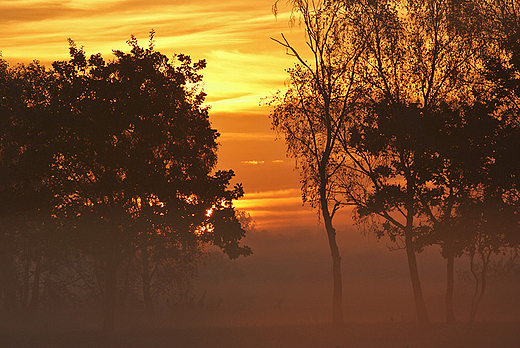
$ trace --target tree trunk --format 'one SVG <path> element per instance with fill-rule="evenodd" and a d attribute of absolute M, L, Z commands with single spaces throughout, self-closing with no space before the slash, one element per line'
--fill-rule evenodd
<path fill-rule="evenodd" d="M 331 252 L 333 263 L 333 279 L 334 283 L 333 302 L 333 325 L 336 327 L 342 327 L 344 324 L 343 312 L 342 295 L 342 286 L 341 263 L 341 259 L 338 247 L 336 241 L 336 233 L 334 228 L 330 224 L 330 227 L 327 227 L 327 231 Z"/>
<path fill-rule="evenodd" d="M 113 334 L 114 328 L 115 315 L 117 294 L 117 264 L 114 259 L 107 262 L 105 270 L 105 290 L 104 307 L 103 330 L 104 333 L 109 336 Z"/>
<path fill-rule="evenodd" d="M 142 271 L 143 291 L 143 295 L 145 307 L 148 315 L 153 316 L 154 311 L 150 288 L 151 284 L 149 265 L 149 259 L 148 248 L 149 247 L 145 246 L 141 248 L 142 265 L 143 269 Z"/>
<path fill-rule="evenodd" d="M 336 239 L 336 232 L 332 223 L 332 217 L 329 211 L 328 204 L 326 198 L 326 193 L 324 190 L 320 192 L 321 198 L 321 207 L 327 234 L 333 262 L 333 281 L 334 285 L 332 307 L 332 316 L 333 326 L 337 328 L 343 327 L 344 323 L 343 312 L 342 293 L 341 259 Z"/>
<path fill-rule="evenodd" d="M 453 308 L 454 281 L 454 257 L 455 259 L 454 252 L 448 251 L 447 258 L 447 285 L 445 302 L 446 310 L 446 320 L 447 324 L 451 324 L 455 322 L 455 318 Z"/>
<path fill-rule="evenodd" d="M 23 283 L 23 289 L 21 303 L 21 308 L 26 309 L 28 305 L 29 292 L 30 284 L 29 280 L 30 276 L 30 270 L 32 261 L 28 258 L 24 261 Z"/>
<path fill-rule="evenodd" d="M 407 258 L 414 296 L 418 322 L 422 324 L 427 324 L 429 320 L 425 303 L 419 276 L 417 263 L 413 240 L 412 231 L 412 225 L 408 225 L 405 231 L 405 237 Z"/>
<path fill-rule="evenodd" d="M 16 311 L 17 305 L 17 299 L 16 288 L 17 280 L 15 267 L 14 262 L 14 257 L 10 253 L 6 253 L 0 256 L 0 284 L 3 285 L 2 291 L 3 295 L 3 302 L 4 308 L 7 313 L 12 313 Z"/>
<path fill-rule="evenodd" d="M 34 312 L 36 311 L 38 306 L 39 300 L 40 288 L 41 266 L 41 260 L 39 257 L 36 261 L 35 272 L 34 272 L 32 288 L 31 295 L 31 300 L 29 304 L 29 311 Z"/>
<path fill-rule="evenodd" d="M 475 278 L 476 283 L 475 288 L 475 292 L 473 296 L 472 301 L 469 319 L 469 323 L 473 323 L 476 317 L 477 312 L 479 305 L 483 298 L 486 290 L 487 279 L 487 269 L 490 259 L 491 251 L 479 251 L 482 261 L 482 267 L 479 275 L 475 269 L 474 260 L 473 256 L 470 257 L 470 265 L 471 271 Z"/>

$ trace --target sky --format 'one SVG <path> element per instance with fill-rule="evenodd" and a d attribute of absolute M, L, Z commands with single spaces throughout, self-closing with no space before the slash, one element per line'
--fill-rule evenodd
<path fill-rule="evenodd" d="M 298 173 L 294 169 L 294 160 L 286 157 L 284 141 L 270 128 L 269 107 L 261 104 L 263 99 L 284 88 L 287 78 L 285 70 L 294 64 L 294 58 L 286 54 L 285 49 L 270 38 L 279 38 L 282 32 L 298 47 L 302 47 L 304 40 L 303 31 L 298 26 L 290 25 L 290 8 L 285 0 L 278 3 L 279 15 L 274 17 L 272 10 L 274 0 L 185 1 L 175 0 L 144 1 L 140 0 L 56 0 L 52 1 L 30 0 L 1 0 L 0 5 L 0 52 L 10 64 L 39 60 L 48 67 L 54 60 L 68 59 L 67 38 L 71 38 L 90 55 L 100 52 L 107 58 L 113 49 L 127 50 L 126 41 L 134 34 L 143 46 L 148 43 L 149 32 L 154 29 L 156 49 L 170 57 L 177 53 L 189 54 L 194 60 L 207 59 L 207 67 L 203 73 L 207 102 L 211 107 L 210 118 L 214 127 L 221 133 L 218 169 L 234 169 L 237 181 L 243 184 L 246 193 L 244 198 L 236 202 L 236 208 L 249 212 L 255 220 L 259 230 L 276 230 L 295 231 L 302 228 L 318 229 L 318 214 L 309 207 L 302 205 Z"/>

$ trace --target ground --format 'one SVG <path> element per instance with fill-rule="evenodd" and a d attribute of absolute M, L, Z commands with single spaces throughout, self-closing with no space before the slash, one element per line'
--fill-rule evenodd
<path fill-rule="evenodd" d="M 205 347 L 220 348 L 246 348 L 275 348 L 334 347 L 385 348 L 506 348 L 520 347 L 520 323 L 479 322 L 472 325 L 464 324 L 457 324 L 451 327 L 438 323 L 422 328 L 415 323 L 348 323 L 342 332 L 335 337 L 331 328 L 326 325 L 244 327 L 177 328 L 168 328 L 141 330 L 125 330 L 117 331 L 112 338 L 106 338 L 98 331 L 44 332 L 30 332 L 2 333 L 0 337 L 0 347 L 11 348 L 51 348 L 64 347 L 85 348 L 89 347 L 112 348 L 159 348 L 174 347 L 201 348 Z"/>

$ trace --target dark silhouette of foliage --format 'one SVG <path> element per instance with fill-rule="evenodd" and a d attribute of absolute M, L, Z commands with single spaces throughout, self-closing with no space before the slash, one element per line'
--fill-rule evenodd
<path fill-rule="evenodd" d="M 445 137 L 464 122 L 463 108 L 475 102 L 474 88 L 477 83 L 475 67 L 483 39 L 478 30 L 479 13 L 472 2 L 431 1 L 401 2 L 367 2 L 366 10 L 358 30 L 363 33 L 370 33 L 370 43 L 366 52 L 364 69 L 360 73 L 366 88 L 365 120 L 352 129 L 354 141 L 346 144 L 347 151 L 353 148 L 357 164 L 371 182 L 354 199 L 357 203 L 359 216 L 378 216 L 382 217 L 381 231 L 393 238 L 403 238 L 407 255 L 419 322 L 427 322 L 428 318 L 419 277 L 415 253 L 435 241 L 425 238 L 441 228 L 440 220 L 452 214 L 454 197 L 462 192 L 453 180 L 465 168 L 456 168 L 450 158 L 451 152 L 443 150 Z M 447 321 L 453 321 L 452 309 L 447 308 Z M 447 260 L 451 267 L 453 255 L 451 248 Z M 445 236 L 449 240 L 457 239 L 455 235 Z"/>
<path fill-rule="evenodd" d="M 48 116 L 48 89 L 52 79 L 51 74 L 37 62 L 11 68 L 2 60 L 2 83 L 1 128 L 0 161 L 2 180 L 0 192 L 2 231 L 2 259 L 4 295 L 4 306 L 11 311 L 20 308 L 36 309 L 39 302 L 41 277 L 50 266 L 52 259 L 57 259 L 62 252 L 59 247 L 59 236 L 54 236 L 56 244 L 49 242 L 52 231 L 56 226 L 52 216 L 53 194 L 49 184 L 52 173 L 50 164 L 52 157 L 48 143 L 46 127 Z"/>
<path fill-rule="evenodd" d="M 322 80 L 316 78 L 309 66 L 286 42 L 280 42 L 300 60 L 301 66 L 288 71 L 292 80 L 304 88 L 289 90 L 274 113 L 273 124 L 286 135 L 289 153 L 297 158 L 297 164 L 307 176 L 312 173 L 305 168 L 315 167 L 312 154 L 313 144 L 329 144 L 322 139 L 332 139 L 334 144 L 330 148 L 332 168 L 334 187 L 330 185 L 328 198 L 337 204 L 334 208 L 347 204 L 355 204 L 355 215 L 360 223 L 367 224 L 379 236 L 387 236 L 406 250 L 418 319 L 422 323 L 429 322 L 415 254 L 428 245 L 439 244 L 447 264 L 446 318 L 449 323 L 454 321 L 453 305 L 454 259 L 464 253 L 473 254 L 480 236 L 485 235 L 496 241 L 497 250 L 512 244 L 502 238 L 504 230 L 489 223 L 482 202 L 504 202 L 504 193 L 510 201 L 515 194 L 508 186 L 514 185 L 517 159 L 507 160 L 512 155 L 507 146 L 515 147 L 518 139 L 512 124 L 517 121 L 516 113 L 510 114 L 513 102 L 498 101 L 495 97 L 505 92 L 492 88 L 483 70 L 487 54 L 491 53 L 490 65 L 505 86 L 504 76 L 518 76 L 509 70 L 512 63 L 500 64 L 496 57 L 502 57 L 487 34 L 485 24 L 489 20 L 485 2 L 471 1 L 389 1 L 331 2 L 293 1 L 293 10 L 309 9 L 308 17 L 315 21 L 326 18 L 326 7 L 332 7 L 338 22 L 337 27 L 318 27 L 302 16 L 309 38 L 321 43 L 341 38 L 338 46 L 308 45 L 319 53 L 313 63 L 316 67 L 330 73 Z M 337 113 L 337 119 L 321 117 L 322 109 L 315 106 L 324 91 L 334 97 L 325 106 Z M 353 91 L 358 98 L 344 110 L 333 103 L 345 101 L 341 90 Z M 316 189 L 320 180 L 309 181 L 304 174 L 303 185 Z M 508 216 L 515 212 L 501 204 L 494 206 Z M 360 47 L 354 66 L 350 51 Z M 284 118 L 292 122 L 278 120 L 282 110 Z M 487 210 L 494 205 L 485 203 Z M 326 138 L 327 131 L 334 136 Z"/>
<path fill-rule="evenodd" d="M 190 57 L 179 53 L 173 62 L 154 48 L 152 31 L 148 48 L 141 47 L 133 36 L 129 41 L 130 52 L 114 51 L 115 60 L 107 61 L 99 54 L 88 57 L 82 49 L 69 39 L 70 60 L 54 62 L 50 71 L 36 63 L 11 69 L 2 61 L 0 87 L 7 97 L 2 99 L 2 140 L 1 153 L 2 175 L 9 179 L 2 182 L 2 213 L 13 222 L 13 228 L 5 230 L 13 244 L 2 243 L 9 252 L 29 253 L 38 270 L 42 254 L 41 247 L 62 248 L 68 247 L 82 258 L 92 260 L 93 267 L 81 267 L 91 270 L 97 279 L 95 283 L 90 283 L 78 267 L 73 267 L 85 286 L 92 288 L 97 282 L 104 309 L 104 329 L 108 334 L 113 330 L 116 305 L 119 301 L 118 274 L 123 263 L 136 257 L 140 258 L 144 301 L 152 313 L 153 265 L 186 254 L 201 255 L 198 250 L 207 243 L 220 247 L 231 259 L 250 254 L 251 250 L 239 243 L 245 232 L 236 216 L 232 201 L 244 195 L 240 184 L 228 189 L 234 171 L 215 171 L 219 133 L 210 126 L 208 107 L 203 106 L 205 95 L 200 86 L 205 61 L 192 62 Z M 16 256 L 2 252 L 2 266 L 10 264 Z M 28 240 L 29 246 L 23 245 L 19 238 Z"/>

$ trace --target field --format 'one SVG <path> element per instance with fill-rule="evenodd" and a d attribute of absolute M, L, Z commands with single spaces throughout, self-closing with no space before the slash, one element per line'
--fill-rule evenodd
<path fill-rule="evenodd" d="M 294 348 L 355 348 L 520 348 L 520 282 L 518 277 L 492 278 L 475 323 L 471 326 L 467 322 L 473 284 L 458 276 L 456 280 L 455 313 L 458 323 L 450 327 L 444 325 L 444 262 L 437 250 L 429 249 L 419 255 L 428 309 L 432 323 L 427 327 L 420 327 L 415 321 L 415 310 L 403 252 L 389 252 L 385 245 L 355 233 L 341 235 L 345 263 L 344 298 L 345 317 L 348 323 L 338 335 L 329 327 L 331 290 L 330 257 L 323 234 L 302 233 L 297 236 L 259 234 L 248 237 L 248 242 L 256 252 L 251 257 L 230 261 L 218 253 L 213 253 L 200 268 L 194 286 L 194 296 L 189 303 L 175 307 L 158 306 L 156 316 L 150 320 L 143 311 L 142 304 L 137 303 L 135 307 L 118 309 L 116 320 L 116 332 L 110 339 L 101 334 L 102 320 L 99 308 L 43 308 L 37 316 L 1 316 L 0 321 L 0 348 L 170 348 L 174 347 L 189 348 Z M 463 271 L 466 260 L 458 260 L 457 269 Z"/>
<path fill-rule="evenodd" d="M 212 347 L 216 348 L 249 347 L 281 348 L 286 347 L 317 347 L 406 348 L 466 348 L 507 348 L 520 347 L 520 323 L 488 323 L 480 322 L 473 325 L 461 324 L 448 328 L 443 324 L 433 324 L 426 328 L 419 328 L 417 324 L 391 323 L 372 324 L 362 323 L 349 323 L 340 334 L 335 336 L 330 328 L 324 325 L 300 326 L 229 327 L 191 328 L 178 329 L 172 328 L 164 328 L 153 330 L 127 330 L 117 331 L 112 338 L 106 338 L 98 331 L 46 332 L 19 332 L 0 335 L 0 346 L 8 348 L 100 347 L 121 348 Z"/>

